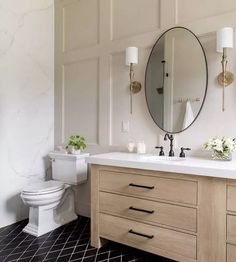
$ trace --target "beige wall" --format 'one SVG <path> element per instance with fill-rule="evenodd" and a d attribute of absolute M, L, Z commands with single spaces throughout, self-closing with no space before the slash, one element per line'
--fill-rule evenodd
<path fill-rule="evenodd" d="M 24 218 L 28 217 L 28 208 L 23 203 L 20 197 L 20 193 L 25 186 L 29 183 L 44 179 L 45 175 L 45 170 L 50 167 L 45 158 L 49 151 L 53 149 L 54 139 L 54 105 L 53 101 L 54 93 L 54 55 L 53 51 L 54 47 L 54 25 L 53 0 L 36 1 L 28 0 L 0 0 L 0 227 L 13 223 Z"/>
<path fill-rule="evenodd" d="M 226 89 L 226 112 L 221 112 L 221 100 L 222 92 L 216 82 L 216 77 L 221 69 L 220 61 L 221 57 L 215 50 L 215 31 L 219 28 L 225 26 L 236 26 L 236 0 L 228 0 L 227 5 L 220 0 L 204 0 L 199 1 L 189 0 L 62 0 L 56 0 L 56 73 L 55 96 L 56 100 L 55 109 L 56 114 L 55 141 L 56 145 L 63 143 L 72 132 L 83 134 L 87 139 L 90 152 L 99 152 L 124 149 L 129 137 L 138 140 L 144 140 L 149 150 L 153 150 L 154 146 L 161 143 L 167 146 L 160 138 L 164 134 L 153 122 L 148 112 L 145 99 L 144 89 L 133 98 L 133 115 L 129 115 L 128 77 L 129 69 L 125 65 L 125 48 L 129 46 L 137 46 L 139 50 L 139 63 L 135 70 L 136 79 L 140 80 L 144 88 L 145 67 L 151 48 L 161 32 L 174 25 L 181 25 L 187 27 L 198 35 L 204 35 L 203 39 L 209 67 L 209 82 L 208 91 L 204 107 L 197 121 L 187 130 L 175 137 L 179 146 L 188 146 L 192 148 L 192 154 L 201 152 L 201 145 L 207 138 L 217 135 L 236 136 L 236 125 L 234 121 L 236 113 L 236 92 L 235 83 Z M 78 203 L 80 213 L 86 213 L 89 205 L 88 198 L 89 193 L 85 184 Z M 235 73 L 235 65 L 236 49 L 229 51 L 229 68 Z M 121 132 L 121 121 L 130 121 L 130 133 Z"/>

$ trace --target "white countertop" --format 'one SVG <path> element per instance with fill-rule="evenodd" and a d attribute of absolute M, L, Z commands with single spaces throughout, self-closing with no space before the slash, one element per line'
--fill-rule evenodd
<path fill-rule="evenodd" d="M 144 154 L 127 153 L 119 152 L 111 152 L 113 153 L 99 154 L 86 157 L 86 162 L 92 164 L 112 166 L 121 167 L 141 169 L 148 170 L 170 172 L 212 177 L 223 178 L 236 179 L 236 160 L 228 161 L 218 161 L 204 158 L 190 157 L 186 157 L 184 161 L 153 160 L 152 157 L 156 155 Z"/>

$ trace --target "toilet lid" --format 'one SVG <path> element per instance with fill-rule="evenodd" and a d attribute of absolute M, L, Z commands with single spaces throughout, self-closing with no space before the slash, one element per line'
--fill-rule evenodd
<path fill-rule="evenodd" d="M 64 183 L 59 181 L 49 180 L 51 181 L 38 182 L 32 185 L 27 186 L 23 191 L 25 193 L 30 193 L 34 194 L 38 193 L 42 194 L 43 193 L 47 193 L 56 191 L 61 190 L 64 188 Z"/>

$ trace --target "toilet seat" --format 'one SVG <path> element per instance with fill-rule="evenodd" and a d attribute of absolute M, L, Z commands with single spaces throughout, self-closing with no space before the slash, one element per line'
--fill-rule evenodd
<path fill-rule="evenodd" d="M 65 190 L 65 185 L 63 182 L 50 180 L 50 181 L 39 182 L 32 185 L 27 186 L 21 193 L 21 199 L 22 197 L 24 203 L 30 206 L 36 207 L 53 205 L 57 206 L 64 194 Z"/>
<path fill-rule="evenodd" d="M 27 233 L 38 237 L 66 223 L 68 223 L 78 218 L 74 209 L 74 192 L 69 185 L 65 185 L 63 182 L 57 181 L 47 181 L 45 182 L 36 183 L 33 185 L 27 186 L 21 193 L 21 197 L 24 203 L 29 206 L 29 221 L 23 231 Z"/>
<path fill-rule="evenodd" d="M 22 194 L 31 195 L 40 195 L 52 193 L 59 191 L 64 190 L 65 186 L 65 184 L 64 183 L 59 181 L 49 180 L 50 181 L 39 182 L 33 185 L 30 185 L 23 189 Z"/>

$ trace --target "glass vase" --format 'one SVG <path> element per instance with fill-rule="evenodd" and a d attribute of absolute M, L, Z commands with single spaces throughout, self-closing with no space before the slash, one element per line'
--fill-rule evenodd
<path fill-rule="evenodd" d="M 226 161 L 230 161 L 232 160 L 232 156 L 231 152 L 222 152 L 214 150 L 212 156 L 213 159 L 216 160 Z"/>

